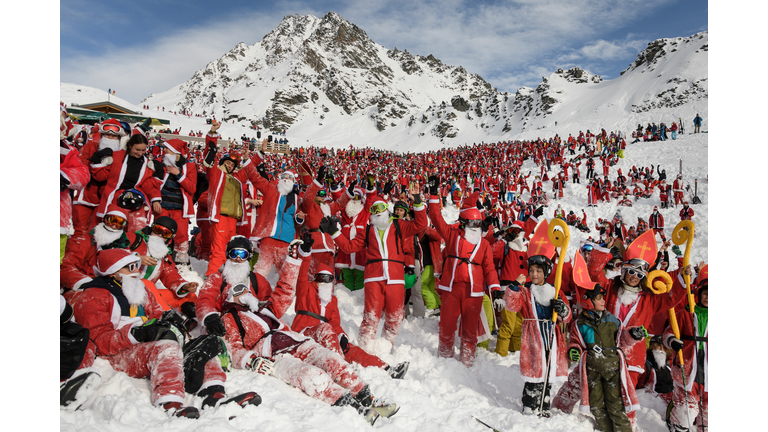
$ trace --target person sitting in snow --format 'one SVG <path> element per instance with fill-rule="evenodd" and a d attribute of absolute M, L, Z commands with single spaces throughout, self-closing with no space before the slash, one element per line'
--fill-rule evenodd
<path fill-rule="evenodd" d="M 392 378 L 402 379 L 408 370 L 409 362 L 399 363 L 396 367 L 391 367 L 378 357 L 367 353 L 356 345 L 352 344 L 342 327 L 338 306 L 338 301 L 334 293 L 334 277 L 333 268 L 323 263 L 318 264 L 317 271 L 313 274 L 309 269 L 311 260 L 313 237 L 305 232 L 302 237 L 303 244 L 298 253 L 303 261 L 299 274 L 312 276 L 312 278 L 298 277 L 296 288 L 296 301 L 295 305 L 296 315 L 291 325 L 292 330 L 309 337 L 326 348 L 343 356 L 348 363 L 357 363 L 365 367 L 374 366 L 386 370 Z M 305 253 L 305 249 L 309 249 L 309 253 Z"/>
<path fill-rule="evenodd" d="M 397 412 L 396 404 L 373 406 L 373 396 L 368 386 L 351 368 L 342 356 L 322 346 L 308 337 L 292 331 L 281 319 L 294 300 L 295 289 L 302 262 L 298 258 L 299 240 L 292 242 L 277 283 L 273 290 L 266 280 L 250 270 L 248 261 L 253 251 L 250 243 L 244 236 L 234 236 L 227 245 L 227 260 L 220 271 L 209 276 L 204 285 L 198 302 L 197 313 L 212 334 L 223 334 L 234 367 L 272 376 L 299 389 L 314 398 L 336 406 L 352 406 L 372 424 L 381 416 L 389 417 Z M 309 241 L 304 247 L 303 254 L 308 254 L 312 245 Z"/>

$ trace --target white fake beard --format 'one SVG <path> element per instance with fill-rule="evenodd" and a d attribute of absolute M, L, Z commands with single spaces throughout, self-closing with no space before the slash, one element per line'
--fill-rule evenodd
<path fill-rule="evenodd" d="M 285 196 L 293 190 L 294 182 L 290 180 L 280 179 L 278 182 L 277 187 L 279 192 L 281 196 Z"/>
<path fill-rule="evenodd" d="M 146 294 L 145 285 L 139 277 L 139 273 L 134 273 L 127 275 L 123 274 L 121 279 L 122 291 L 128 301 L 132 305 L 143 305 L 146 300 Z"/>
<path fill-rule="evenodd" d="M 350 200 L 346 206 L 345 211 L 348 217 L 352 218 L 358 215 L 363 209 L 364 205 L 362 200 Z"/>
<path fill-rule="evenodd" d="M 554 298 L 555 296 L 555 288 L 551 285 L 547 283 L 542 285 L 531 284 L 530 290 L 536 302 L 544 306 L 549 306 Z"/>
<path fill-rule="evenodd" d="M 123 231 L 121 230 L 114 231 L 108 227 L 102 222 L 98 224 L 94 227 L 93 239 L 97 246 L 100 248 L 113 242 L 119 239 L 122 235 Z"/>
<path fill-rule="evenodd" d="M 610 280 L 620 275 L 621 274 L 620 271 L 614 270 L 609 270 L 605 272 L 605 277 Z"/>
<path fill-rule="evenodd" d="M 527 243 L 524 238 L 523 233 L 521 233 L 511 242 L 507 242 L 510 248 L 515 251 L 523 252 L 527 251 Z"/>
<path fill-rule="evenodd" d="M 237 263 L 231 260 L 227 260 L 223 265 L 222 274 L 224 281 L 233 286 L 240 283 L 246 283 L 249 277 L 250 270 L 249 263 L 245 261 L 241 263 Z"/>
<path fill-rule="evenodd" d="M 467 228 L 463 231 L 465 231 L 465 237 L 464 235 L 465 240 L 474 245 L 478 244 L 482 238 L 481 228 Z"/>
<path fill-rule="evenodd" d="M 328 204 L 324 202 L 320 204 L 319 205 L 321 210 L 324 216 L 331 216 L 330 208 Z"/>
<path fill-rule="evenodd" d="M 389 211 L 384 211 L 384 212 L 370 216 L 370 220 L 372 225 L 376 228 L 380 230 L 386 230 L 390 223 L 389 218 L 390 220 L 390 215 Z"/>
<path fill-rule="evenodd" d="M 120 144 L 120 140 L 118 139 L 106 138 L 106 136 L 102 136 L 99 141 L 98 150 L 101 150 L 106 148 L 110 148 L 113 152 L 121 149 Z"/>
<path fill-rule="evenodd" d="M 627 287 L 625 284 L 620 290 L 618 298 L 620 302 L 624 305 L 628 306 L 633 304 L 637 300 L 640 292 L 633 292 L 629 291 L 625 288 L 633 288 L 631 287 Z"/>
<path fill-rule="evenodd" d="M 661 350 L 655 349 L 651 351 L 654 358 L 656 364 L 659 368 L 663 367 L 667 365 L 667 357 L 665 352 Z"/>
<path fill-rule="evenodd" d="M 332 299 L 333 295 L 333 283 L 318 283 L 318 295 L 321 301 L 321 304 L 325 305 L 329 303 Z"/>
<path fill-rule="evenodd" d="M 176 166 L 176 155 L 172 154 L 165 154 L 163 158 L 163 165 L 168 167 L 172 167 Z"/>
<path fill-rule="evenodd" d="M 149 256 L 158 260 L 163 259 L 169 252 L 169 248 L 165 243 L 164 239 L 158 236 L 154 235 L 150 235 L 147 241 L 147 245 Z"/>

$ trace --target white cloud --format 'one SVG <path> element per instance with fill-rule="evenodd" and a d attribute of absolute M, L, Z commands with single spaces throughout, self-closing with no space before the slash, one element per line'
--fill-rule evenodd
<path fill-rule="evenodd" d="M 638 52 L 641 49 L 646 46 L 648 41 L 632 40 L 628 40 L 616 42 L 611 42 L 603 40 L 598 40 L 581 48 L 579 52 L 585 59 L 614 60 L 619 59 Z"/>
<path fill-rule="evenodd" d="M 615 58 L 621 51 L 630 49 L 635 41 L 615 42 L 601 41 L 578 48 L 583 44 L 651 11 L 666 0 L 629 0 L 618 2 L 610 0 L 572 1 L 562 0 L 543 2 L 536 0 L 506 1 L 468 6 L 463 0 L 430 1 L 382 0 L 377 2 L 358 2 L 340 3 L 334 11 L 364 30 L 376 42 L 388 48 L 406 49 L 411 53 L 425 56 L 431 54 L 450 65 L 463 65 L 470 73 L 478 73 L 500 89 L 508 88 L 501 83 L 534 83 L 560 66 L 563 59 L 574 61 L 581 57 L 595 60 Z M 105 89 L 114 88 L 128 101 L 137 102 L 151 93 L 164 91 L 189 79 L 196 70 L 217 59 L 240 41 L 253 45 L 278 24 L 285 15 L 302 14 L 325 15 L 326 10 L 318 11 L 310 1 L 300 1 L 277 3 L 278 10 L 243 12 L 239 17 L 187 28 L 143 46 L 103 49 L 96 54 L 89 53 L 61 59 L 61 80 Z M 537 76 L 530 72 L 536 68 L 548 71 Z"/>

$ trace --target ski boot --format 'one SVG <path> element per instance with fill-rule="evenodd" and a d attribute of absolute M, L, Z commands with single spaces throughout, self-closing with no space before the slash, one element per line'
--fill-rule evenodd
<path fill-rule="evenodd" d="M 192 419 L 199 419 L 199 410 L 195 407 L 189 406 L 185 408 L 181 402 L 169 402 L 161 405 L 164 410 L 170 415 L 177 417 L 182 417 Z"/>
<path fill-rule="evenodd" d="M 359 401 L 354 398 L 350 392 L 347 392 L 335 402 L 332 406 L 350 406 L 356 409 L 359 414 L 363 415 L 365 419 L 370 425 L 374 425 L 374 424 L 380 415 L 376 409 L 368 407 L 361 405 Z"/>
<path fill-rule="evenodd" d="M 243 407 L 250 405 L 258 406 L 262 401 L 261 397 L 256 392 L 247 392 L 228 399 L 224 400 L 226 396 L 224 387 L 221 385 L 213 385 L 200 391 L 197 395 L 203 398 L 202 407 L 203 409 L 210 408 L 231 403 L 235 403 Z"/>

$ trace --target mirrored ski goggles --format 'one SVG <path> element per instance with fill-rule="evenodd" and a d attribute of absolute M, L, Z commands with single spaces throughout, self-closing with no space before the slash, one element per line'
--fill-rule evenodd
<path fill-rule="evenodd" d="M 138 271 L 140 267 L 140 261 L 134 261 L 125 266 L 124 268 L 129 269 L 127 270 L 131 273 L 134 273 Z"/>
<path fill-rule="evenodd" d="M 476 228 L 480 228 L 482 225 L 483 220 L 464 220 L 463 223 L 465 227 L 465 228 L 469 228 L 471 229 Z"/>
<path fill-rule="evenodd" d="M 165 239 L 169 239 L 173 237 L 175 235 L 174 234 L 171 230 L 166 227 L 161 225 L 156 224 L 152 226 L 152 233 L 153 233 Z"/>
<path fill-rule="evenodd" d="M 116 227 L 122 229 L 127 223 L 127 219 L 123 217 L 116 215 L 109 214 L 104 217 L 104 223 L 109 226 Z"/>
<path fill-rule="evenodd" d="M 241 248 L 236 248 L 230 250 L 226 256 L 230 259 L 238 259 L 247 260 L 249 259 L 251 254 L 248 250 Z"/>
<path fill-rule="evenodd" d="M 587 244 L 583 246 L 582 245 L 581 251 L 584 252 L 592 252 L 594 248 L 592 245 Z"/>
<path fill-rule="evenodd" d="M 325 198 L 328 194 L 326 190 L 322 189 L 316 193 L 316 196 L 323 198 Z"/>
<path fill-rule="evenodd" d="M 101 126 L 101 129 L 102 133 L 108 133 L 116 135 L 119 135 L 121 129 L 119 126 L 111 124 L 106 124 Z"/>
<path fill-rule="evenodd" d="M 331 283 L 335 280 L 334 275 L 326 273 L 319 273 L 315 275 L 315 282 L 322 283 Z"/>
<path fill-rule="evenodd" d="M 384 203 L 379 203 L 372 205 L 369 209 L 370 213 L 373 215 L 382 213 L 387 210 L 388 206 Z"/>
<path fill-rule="evenodd" d="M 236 297 L 242 295 L 246 292 L 248 291 L 248 287 L 244 284 L 238 284 L 233 287 L 231 292 L 232 292 L 233 297 Z"/>

